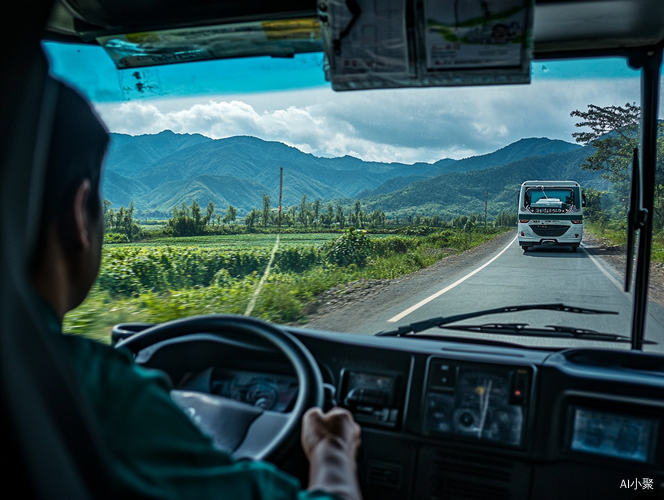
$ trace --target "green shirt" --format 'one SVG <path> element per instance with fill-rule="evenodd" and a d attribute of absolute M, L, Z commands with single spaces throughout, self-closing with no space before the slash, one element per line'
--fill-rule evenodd
<path fill-rule="evenodd" d="M 305 500 L 323 499 L 331 500 L 339 497 L 320 491 L 300 491 L 299 481 L 266 462 L 235 461 L 228 455 L 215 448 L 210 438 L 201 432 L 170 398 L 168 378 L 160 372 L 142 368 L 135 364 L 130 354 L 88 339 L 62 334 L 63 343 L 100 428 L 103 440 L 110 454 L 113 467 L 113 483 L 118 497 L 135 496 L 164 499 L 233 499 L 278 500 L 294 499 Z"/>

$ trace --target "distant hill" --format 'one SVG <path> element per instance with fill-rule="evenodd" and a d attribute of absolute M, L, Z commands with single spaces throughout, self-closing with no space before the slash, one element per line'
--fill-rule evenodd
<path fill-rule="evenodd" d="M 593 153 L 593 147 L 575 147 L 569 151 L 540 156 L 528 157 L 507 164 L 485 169 L 446 173 L 414 183 L 395 191 L 366 197 L 361 200 L 367 210 L 381 209 L 389 215 L 406 216 L 410 214 L 430 215 L 436 213 L 448 219 L 461 215 L 473 213 L 484 213 L 484 192 L 489 191 L 488 215 L 493 217 L 503 210 L 516 211 L 519 186 L 526 180 L 575 180 L 585 187 L 608 189 L 607 181 L 600 178 L 597 173 L 581 170 L 580 167 L 586 157 Z"/>
<path fill-rule="evenodd" d="M 533 157 L 546 156 L 551 154 L 579 150 L 582 146 L 570 143 L 560 140 L 553 140 L 546 138 L 525 138 L 511 144 L 491 153 L 483 155 L 466 158 L 458 161 L 452 164 L 446 162 L 444 165 L 445 172 L 464 172 L 474 170 L 480 170 L 510 163 L 526 158 Z"/>
<path fill-rule="evenodd" d="M 444 178 L 444 183 L 457 182 L 457 178 L 444 176 L 486 170 L 509 164 L 516 170 L 514 176 L 523 179 L 517 171 L 524 166 L 519 161 L 582 151 L 581 147 L 567 142 L 542 138 L 523 139 L 492 153 L 460 160 L 442 159 L 432 164 L 424 163 L 413 164 L 368 162 L 349 156 L 334 158 L 317 157 L 279 142 L 271 142 L 248 136 L 240 136 L 214 140 L 198 134 L 181 134 L 165 131 L 158 134 L 135 136 L 112 134 L 103 176 L 102 193 L 115 207 L 126 206 L 131 199 L 138 209 L 169 215 L 173 206 L 197 200 L 203 207 L 211 200 L 220 210 L 233 203 L 241 217 L 252 208 L 262 206 L 262 193 L 270 194 L 273 206 L 278 204 L 279 168 L 284 168 L 284 189 L 282 206 L 298 205 L 305 193 L 310 201 L 317 199 L 321 201 L 364 198 L 369 205 L 391 210 L 399 210 L 415 205 L 420 189 L 426 190 L 430 180 Z M 464 204 L 451 194 L 462 187 L 451 186 L 444 189 L 450 200 L 426 201 L 438 210 L 450 211 L 450 204 Z M 490 190 L 497 191 L 503 179 L 494 178 Z M 585 172 L 595 179 L 599 176 Z"/>

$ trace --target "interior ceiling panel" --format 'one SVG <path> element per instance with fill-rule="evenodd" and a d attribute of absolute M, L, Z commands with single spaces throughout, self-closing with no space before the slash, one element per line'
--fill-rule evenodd
<path fill-rule="evenodd" d="M 538 2 L 535 12 L 534 25 L 535 50 L 541 52 L 579 49 L 583 50 L 654 45 L 664 39 L 664 0 L 583 0 L 579 1 Z"/>
<path fill-rule="evenodd" d="M 299 17 L 316 16 L 316 0 L 66 0 L 57 0 L 61 4 L 54 9 L 49 26 L 50 31 L 67 34 L 78 34 L 83 40 L 90 41 L 101 35 L 192 26 Z M 664 0 L 536 0 L 534 24 L 534 44 L 536 55 L 546 56 L 546 53 L 611 49 L 656 45 L 664 40 Z"/>

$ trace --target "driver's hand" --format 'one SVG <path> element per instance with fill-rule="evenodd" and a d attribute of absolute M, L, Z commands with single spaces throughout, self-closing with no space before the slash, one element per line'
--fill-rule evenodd
<path fill-rule="evenodd" d="M 315 407 L 308 410 L 303 417 L 302 424 L 302 446 L 307 457 L 311 461 L 320 447 L 330 446 L 344 452 L 354 460 L 361 441 L 360 436 L 360 427 L 354 420 L 351 413 L 343 408 L 335 407 L 324 414 L 320 408 Z"/>
<path fill-rule="evenodd" d="M 303 417 L 302 434 L 301 440 L 304 451 L 310 463 L 309 489 L 327 491 L 335 494 L 345 500 L 361 500 L 361 494 L 356 473 L 356 458 L 357 450 L 360 444 L 360 427 L 353 419 L 351 413 L 344 409 L 336 407 L 324 414 L 320 408 L 313 408 L 307 411 Z"/>

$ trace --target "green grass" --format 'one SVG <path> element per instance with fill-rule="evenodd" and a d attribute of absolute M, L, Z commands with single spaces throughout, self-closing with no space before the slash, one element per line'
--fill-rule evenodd
<path fill-rule="evenodd" d="M 612 245 L 625 247 L 627 243 L 627 234 L 626 230 L 613 228 L 609 225 L 603 227 L 596 223 L 585 223 L 584 229 L 599 238 L 605 239 Z M 651 261 L 654 262 L 664 263 L 664 230 L 653 235 Z"/>
<path fill-rule="evenodd" d="M 106 248 L 100 278 L 84 303 L 65 317 L 63 331 L 106 342 L 110 342 L 110 330 L 113 325 L 123 322 L 161 322 L 194 315 L 217 313 L 243 314 L 261 278 L 269 250 L 276 240 L 274 235 L 251 234 L 238 236 L 215 236 L 184 238 L 167 238 L 168 246 L 159 239 L 143 244 L 110 245 Z M 393 279 L 429 266 L 447 255 L 464 251 L 489 240 L 509 229 L 493 229 L 488 231 L 447 230 L 427 236 L 405 236 L 370 235 L 371 250 L 362 261 L 364 266 L 352 264 L 346 266 L 332 265 L 326 256 L 338 234 L 290 234 L 281 236 L 281 242 L 297 259 L 308 256 L 309 266 L 300 270 L 285 256 L 280 267 L 275 265 L 259 296 L 252 315 L 276 323 L 305 323 L 308 315 L 318 307 L 317 298 L 321 293 L 336 286 L 364 279 Z M 240 260 L 233 277 L 223 267 L 218 273 L 213 266 L 223 261 L 214 255 L 229 255 L 235 253 Z M 316 249 L 327 242 L 322 251 Z M 229 251 L 221 254 L 216 249 Z"/>

